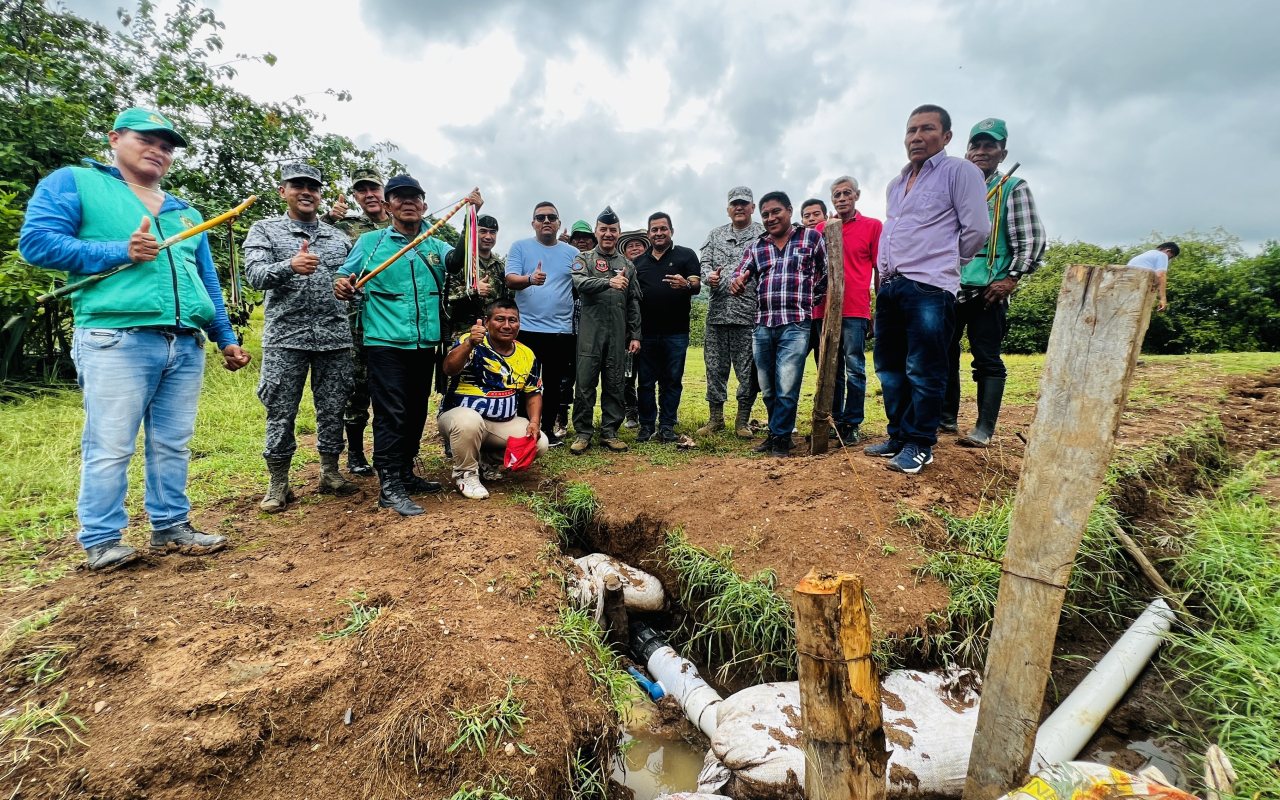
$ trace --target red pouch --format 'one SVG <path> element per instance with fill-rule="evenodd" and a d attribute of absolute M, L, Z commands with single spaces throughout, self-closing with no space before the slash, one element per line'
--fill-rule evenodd
<path fill-rule="evenodd" d="M 508 437 L 504 457 L 504 467 L 513 472 L 527 470 L 534 462 L 538 448 L 538 440 L 525 436 L 520 437 Z"/>

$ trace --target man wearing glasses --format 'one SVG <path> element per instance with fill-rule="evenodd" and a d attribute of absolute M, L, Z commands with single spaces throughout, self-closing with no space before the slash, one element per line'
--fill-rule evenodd
<path fill-rule="evenodd" d="M 576 346 L 571 266 L 580 250 L 560 240 L 557 235 L 561 225 L 558 211 L 553 203 L 543 201 L 534 207 L 532 225 L 535 236 L 515 242 L 508 253 L 506 265 L 506 286 L 514 291 L 520 317 L 519 341 L 531 349 L 542 367 L 543 409 L 560 409 L 563 379 L 569 375 Z M 558 446 L 563 442 L 553 431 L 546 431 L 550 447 Z"/>

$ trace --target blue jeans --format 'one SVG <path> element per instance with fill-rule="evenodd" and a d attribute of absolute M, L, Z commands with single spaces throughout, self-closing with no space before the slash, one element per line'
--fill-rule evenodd
<path fill-rule="evenodd" d="M 673 335 L 643 335 L 639 358 L 638 402 L 639 420 L 642 427 L 653 429 L 656 421 L 663 428 L 673 428 L 678 420 L 678 412 L 682 394 L 682 382 L 689 340 L 688 334 Z M 655 404 L 655 383 L 658 389 L 658 396 Z"/>
<path fill-rule="evenodd" d="M 845 317 L 842 321 L 840 356 L 842 363 L 837 375 L 833 405 L 833 421 L 839 425 L 861 425 L 865 418 L 866 367 L 865 343 L 869 320 L 856 317 Z"/>
<path fill-rule="evenodd" d="M 789 439 L 794 428 L 810 333 L 810 324 L 808 320 L 775 327 L 756 326 L 753 336 L 753 354 L 761 390 L 768 413 L 770 435 L 778 439 Z"/>
<path fill-rule="evenodd" d="M 129 520 L 124 506 L 128 485 L 127 471 L 135 446 L 140 425 L 145 425 L 145 505 L 153 530 L 161 530 L 188 521 L 190 506 L 186 493 L 189 456 L 205 363 L 204 336 L 144 328 L 124 329 L 76 328 L 73 340 L 73 355 L 85 410 L 78 517 L 82 526 L 77 539 L 86 548 L 121 539 Z"/>
<path fill-rule="evenodd" d="M 883 284 L 877 294 L 876 333 L 874 348 L 875 370 L 881 382 L 889 435 L 893 438 L 930 448 L 935 444 L 948 377 L 947 354 L 954 325 L 954 296 L 949 291 L 903 277 Z"/>

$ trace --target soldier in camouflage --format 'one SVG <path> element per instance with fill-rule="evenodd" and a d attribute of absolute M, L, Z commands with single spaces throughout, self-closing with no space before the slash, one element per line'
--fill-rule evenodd
<path fill-rule="evenodd" d="M 370 396 L 367 365 L 364 351 L 359 299 L 348 302 L 348 319 L 353 341 L 351 352 L 353 387 L 344 412 L 344 418 L 348 451 L 348 469 L 352 475 L 371 477 L 374 471 L 364 455 L 364 432 L 369 420 Z M 346 234 L 352 243 L 364 233 L 385 228 L 392 224 L 392 219 L 386 208 L 383 193 L 384 180 L 376 168 L 356 169 L 352 175 L 352 194 L 363 213 L 349 218 L 345 195 L 339 195 L 338 201 L 326 216 L 326 220 Z"/>
<path fill-rule="evenodd" d="M 709 287 L 710 295 L 706 320 L 704 349 L 710 421 L 696 432 L 700 435 L 708 435 L 724 428 L 723 408 L 727 397 L 727 385 L 731 366 L 738 378 L 735 432 L 741 438 L 751 438 L 750 413 L 759 390 L 756 382 L 752 346 L 757 302 L 754 278 L 750 279 L 741 295 L 732 295 L 729 291 L 730 280 L 749 244 L 765 233 L 764 227 L 752 218 L 755 209 L 752 192 L 748 187 L 740 186 L 730 190 L 728 212 L 731 223 L 712 229 L 701 248 L 702 282 Z"/>
<path fill-rule="evenodd" d="M 249 285 L 265 292 L 262 368 L 258 394 L 267 411 L 266 445 L 263 454 L 269 468 L 270 486 L 260 508 L 271 514 L 285 509 L 291 494 L 288 483 L 289 465 L 296 449 L 295 422 L 306 381 L 310 371 L 321 465 L 320 492 L 346 495 L 359 490 L 338 471 L 338 459 L 343 449 L 343 410 L 351 389 L 351 336 L 343 303 L 332 296 L 333 276 L 344 263 L 351 246 L 340 230 L 320 221 L 321 177 L 319 169 L 303 164 L 287 164 L 282 167 L 280 193 L 287 203 L 287 213 L 253 223 L 244 243 L 244 260 Z"/>
<path fill-rule="evenodd" d="M 505 285 L 506 263 L 502 256 L 493 252 L 499 227 L 497 219 L 489 215 L 482 215 L 477 218 L 477 251 L 479 259 L 480 291 L 468 290 L 463 274 L 465 262 L 465 248 L 455 248 L 444 258 L 447 271 L 447 311 L 454 340 L 471 329 L 477 319 L 484 318 L 487 306 L 495 300 L 511 298 L 515 293 Z"/>

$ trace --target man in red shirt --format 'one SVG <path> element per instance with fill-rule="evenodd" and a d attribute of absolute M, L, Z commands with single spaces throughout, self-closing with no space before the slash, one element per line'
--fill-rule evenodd
<path fill-rule="evenodd" d="M 832 204 L 843 225 L 844 289 L 841 338 L 832 410 L 832 417 L 841 442 L 848 446 L 860 438 L 860 426 L 865 417 L 866 361 L 865 354 L 866 338 L 869 326 L 871 297 L 878 282 L 877 264 L 882 222 L 857 212 L 855 207 L 860 195 L 857 179 L 847 175 L 837 178 L 831 185 Z M 824 301 L 814 309 L 815 330 L 819 329 L 827 307 Z M 817 230 L 823 230 L 826 223 L 818 223 Z"/>

